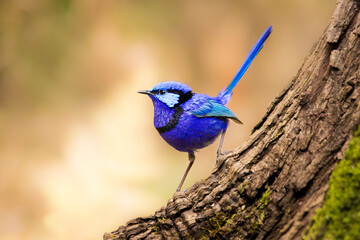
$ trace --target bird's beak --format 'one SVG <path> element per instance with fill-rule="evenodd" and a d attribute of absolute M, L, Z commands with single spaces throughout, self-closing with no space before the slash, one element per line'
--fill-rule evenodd
<path fill-rule="evenodd" d="M 148 90 L 140 90 L 142 91 L 138 91 L 138 93 L 143 94 L 150 95 L 154 95 Z"/>

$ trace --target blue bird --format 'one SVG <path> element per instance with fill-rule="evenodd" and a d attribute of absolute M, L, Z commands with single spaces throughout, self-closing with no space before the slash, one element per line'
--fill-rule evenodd
<path fill-rule="evenodd" d="M 151 98 L 154 108 L 154 126 L 164 140 L 178 151 L 184 152 L 188 153 L 189 164 L 176 191 L 180 191 L 188 173 L 194 162 L 195 158 L 194 152 L 211 144 L 221 134 L 220 142 L 217 154 L 217 162 L 221 152 L 221 148 L 226 130 L 230 119 L 238 123 L 242 124 L 235 114 L 225 106 L 229 101 L 232 95 L 232 91 L 244 74 L 270 34 L 272 29 L 271 25 L 263 33 L 250 51 L 248 55 L 229 85 L 224 89 L 214 98 L 204 94 L 193 93 L 190 87 L 182 83 L 171 81 L 159 83 L 150 90 L 139 91 L 138 93 L 145 94 Z"/>

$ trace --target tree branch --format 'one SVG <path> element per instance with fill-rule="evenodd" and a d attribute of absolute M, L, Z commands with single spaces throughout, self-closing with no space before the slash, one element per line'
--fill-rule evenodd
<path fill-rule="evenodd" d="M 247 142 L 238 149 L 222 157 L 212 173 L 205 181 L 199 182 L 183 192 L 175 193 L 172 199 L 152 216 L 132 220 L 112 233 L 105 233 L 104 239 L 200 239 L 299 239 L 315 210 L 323 200 L 330 175 L 336 164 L 343 156 L 347 146 L 360 121 L 360 75 L 359 71 L 360 57 L 360 16 L 359 12 L 360 2 L 356 0 L 339 0 L 329 25 L 320 39 L 313 47 L 296 76 L 270 106 L 264 118 L 255 127 Z"/>

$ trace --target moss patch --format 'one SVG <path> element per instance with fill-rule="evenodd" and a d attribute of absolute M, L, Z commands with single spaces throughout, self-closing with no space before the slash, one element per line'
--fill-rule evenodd
<path fill-rule="evenodd" d="M 351 141 L 347 150 L 346 150 L 344 159 L 341 161 L 333 172 L 329 184 L 329 189 L 326 195 L 323 207 L 316 211 L 309 229 L 303 237 L 304 240 L 323 239 L 329 240 L 342 239 L 349 240 L 360 239 L 360 125 L 359 128 Z"/>
<path fill-rule="evenodd" d="M 259 203 L 250 215 L 246 217 L 255 217 L 255 220 L 251 222 L 251 227 L 250 232 L 256 232 L 258 229 L 263 223 L 263 221 L 265 217 L 265 212 L 264 212 L 270 200 L 269 197 L 272 191 L 269 187 L 263 194 L 259 202 Z"/>
<path fill-rule="evenodd" d="M 231 226 L 235 225 L 234 220 L 234 216 L 235 218 L 236 214 L 222 213 L 217 213 L 215 216 L 209 219 L 209 227 L 207 228 L 203 228 L 203 235 L 200 239 L 223 239 L 222 235 L 232 230 Z"/>
<path fill-rule="evenodd" d="M 272 191 L 271 189 L 267 189 L 262 195 L 257 205 L 252 209 L 247 210 L 247 206 L 245 205 L 240 206 L 237 210 L 228 209 L 228 212 L 222 212 L 215 214 L 215 216 L 210 218 L 207 226 L 202 228 L 203 233 L 200 239 L 225 239 L 228 234 L 234 231 L 241 229 L 250 233 L 254 234 L 258 231 L 260 226 L 262 225 L 265 218 L 265 212 L 266 208 L 270 201 L 269 195 L 270 195 Z M 245 225 L 243 219 L 247 219 L 250 223 Z"/>

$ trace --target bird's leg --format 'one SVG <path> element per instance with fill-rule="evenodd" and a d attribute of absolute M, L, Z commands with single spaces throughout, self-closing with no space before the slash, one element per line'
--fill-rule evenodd
<path fill-rule="evenodd" d="M 185 180 L 189 171 L 191 168 L 194 162 L 195 158 L 194 152 L 189 152 L 188 154 L 189 162 L 188 166 L 180 183 L 176 191 L 178 192 L 180 191 Z"/>
<path fill-rule="evenodd" d="M 226 131 L 226 129 L 222 131 L 219 145 L 217 152 L 217 156 L 216 163 L 217 164 L 222 153 L 221 154 L 221 150 L 224 138 Z"/>

